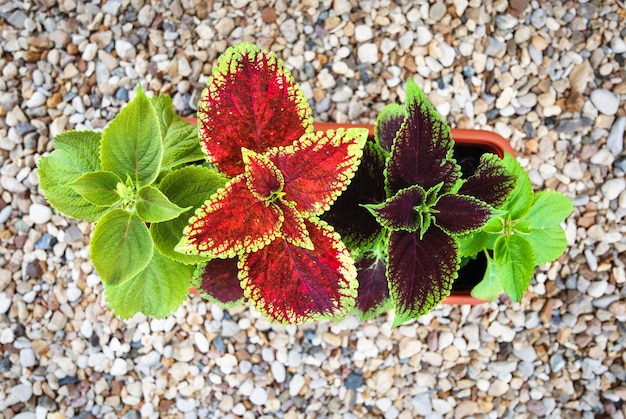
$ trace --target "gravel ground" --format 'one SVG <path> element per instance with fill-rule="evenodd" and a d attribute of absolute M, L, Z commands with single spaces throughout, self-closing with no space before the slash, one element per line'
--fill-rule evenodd
<path fill-rule="evenodd" d="M 559 2 L 436 0 L 418 6 L 409 1 L 306 0 L 301 2 L 167 0 L 23 1 L 0 0 L 0 382 L 0 418 L 176 417 L 383 418 L 547 417 L 622 418 L 626 417 L 626 252 L 626 155 L 623 148 L 626 119 L 626 11 L 622 1 Z M 170 93 L 180 114 L 193 115 L 199 94 L 217 56 L 231 45 L 244 39 L 279 52 L 303 87 L 319 120 L 371 122 L 386 103 L 403 101 L 403 79 L 413 76 L 452 126 L 492 129 L 510 140 L 537 188 L 559 189 L 574 199 L 575 212 L 566 222 L 569 248 L 556 263 L 539 268 L 525 299 L 519 305 L 506 299 L 478 306 L 443 306 L 424 318 L 391 331 L 391 316 L 361 324 L 354 318 L 295 327 L 275 327 L 245 307 L 225 312 L 193 295 L 172 317 L 159 321 L 139 316 L 126 323 L 114 317 L 102 299 L 102 286 L 87 257 L 91 225 L 52 212 L 38 188 L 36 161 L 52 149 L 51 138 L 63 130 L 102 128 L 126 102 L 140 81 L 150 93 Z"/>

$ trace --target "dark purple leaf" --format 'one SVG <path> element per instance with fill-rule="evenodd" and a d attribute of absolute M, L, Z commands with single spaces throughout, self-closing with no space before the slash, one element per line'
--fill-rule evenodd
<path fill-rule="evenodd" d="M 375 136 L 376 140 L 382 149 L 387 152 L 391 152 L 392 147 L 395 137 L 406 117 L 406 111 L 404 107 L 398 104 L 391 104 L 384 107 L 378 115 L 376 120 L 375 131 Z"/>
<path fill-rule="evenodd" d="M 346 190 L 340 195 L 327 212 L 323 214 L 321 218 L 333 226 L 349 249 L 353 250 L 363 248 L 377 239 L 383 230 L 373 216 L 362 204 L 375 204 L 382 203 L 385 199 L 384 178 L 383 173 L 385 165 L 385 158 L 381 149 L 373 142 L 369 140 L 364 146 L 362 161 L 354 177 Z"/>
<path fill-rule="evenodd" d="M 386 202 L 375 207 L 369 207 L 376 216 L 379 223 L 384 227 L 394 230 L 416 231 L 422 224 L 422 220 L 419 212 L 414 208 L 423 206 L 426 193 L 418 184 L 402 190 L 393 197 L 387 200 Z"/>
<path fill-rule="evenodd" d="M 375 256 L 374 254 L 369 253 L 360 258 L 355 264 L 358 272 L 357 279 L 359 283 L 355 308 L 362 320 L 370 319 L 375 317 L 382 313 L 387 307 L 386 306 L 389 299 L 389 291 L 386 273 L 386 265 L 384 260 Z"/>
<path fill-rule="evenodd" d="M 429 312 L 449 295 L 453 282 L 456 277 L 459 264 L 457 245 L 456 241 L 436 226 L 432 226 L 424 234 L 423 241 L 419 237 L 419 233 L 413 232 L 396 231 L 391 234 L 389 247 L 388 276 L 390 293 L 393 300 L 396 313 L 393 326 L 395 327 L 407 321 L 418 317 Z"/>
<path fill-rule="evenodd" d="M 515 177 L 508 174 L 499 157 L 493 154 L 486 154 L 481 157 L 481 163 L 473 175 L 468 178 L 459 191 L 460 194 L 473 196 L 497 208 L 503 204 L 515 186 Z"/>
<path fill-rule="evenodd" d="M 442 193 L 449 191 L 455 184 L 461 175 L 460 169 L 452 157 L 452 149 L 453 143 L 448 124 L 439 116 L 423 93 L 411 79 L 407 83 L 407 118 L 397 134 L 387 166 L 387 187 L 391 196 L 400 190 L 416 184 L 427 190 L 443 181 Z"/>
<path fill-rule="evenodd" d="M 435 214 L 435 221 L 438 226 L 450 234 L 460 234 L 472 231 L 481 227 L 488 221 L 492 213 L 490 207 L 484 202 L 470 196 L 453 194 L 442 195 L 433 208 L 437 211 Z"/>

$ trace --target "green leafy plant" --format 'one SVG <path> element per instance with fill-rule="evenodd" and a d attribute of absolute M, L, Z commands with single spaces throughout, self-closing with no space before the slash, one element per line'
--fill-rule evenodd
<path fill-rule="evenodd" d="M 533 192 L 530 179 L 518 161 L 507 154 L 503 161 L 507 171 L 516 177 L 516 186 L 510 196 L 484 227 L 462 238 L 461 255 L 468 257 L 472 257 L 481 252 L 486 256 L 487 268 L 483 279 L 471 292 L 472 296 L 480 299 L 492 301 L 505 291 L 513 301 L 520 301 L 529 285 L 536 266 L 554 261 L 565 251 L 567 244 L 566 236 L 561 224 L 573 211 L 572 200 L 557 191 L 547 191 Z"/>
<path fill-rule="evenodd" d="M 91 259 L 104 284 L 106 300 L 119 317 L 128 318 L 138 312 L 164 318 L 178 307 L 187 295 L 194 270 L 193 264 L 200 260 L 176 253 L 174 247 L 181 237 L 182 230 L 193 210 L 225 183 L 226 179 L 213 169 L 191 163 L 203 158 L 197 139 L 197 128 L 175 114 L 170 97 L 160 96 L 149 99 L 139 87 L 135 97 L 115 118 L 102 133 L 89 131 L 67 131 L 54 138 L 55 151 L 39 160 L 38 167 L 41 188 L 51 205 L 68 216 L 96 223 L 91 241 Z"/>

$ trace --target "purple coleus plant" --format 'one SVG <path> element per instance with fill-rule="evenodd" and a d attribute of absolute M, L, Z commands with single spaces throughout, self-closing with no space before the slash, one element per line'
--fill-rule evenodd
<path fill-rule="evenodd" d="M 197 270 L 195 285 L 203 296 L 227 306 L 247 300 L 271 320 L 282 323 L 297 324 L 312 319 L 333 318 L 347 314 L 355 303 L 357 283 L 354 262 L 340 237 L 329 224 L 319 219 L 349 184 L 359 164 L 368 130 L 360 129 L 314 132 L 310 108 L 305 96 L 276 55 L 249 43 L 242 43 L 228 49 L 219 59 L 199 104 L 198 124 L 201 147 L 208 161 L 231 180 L 198 209 L 185 229 L 177 250 L 184 253 L 201 255 L 209 259 Z"/>
<path fill-rule="evenodd" d="M 414 81 L 407 81 L 405 106 L 389 105 L 382 110 L 376 121 L 375 141 L 366 144 L 360 169 L 349 187 L 323 218 L 337 228 L 355 257 L 359 283 L 358 295 L 355 309 L 364 319 L 373 317 L 390 308 L 395 310 L 394 327 L 429 312 L 449 295 L 460 265 L 458 236 L 483 227 L 498 206 L 504 203 L 515 183 L 515 178 L 509 175 L 497 156 L 489 154 L 483 156 L 476 173 L 463 180 L 461 170 L 453 157 L 453 142 L 448 125 L 435 110 Z"/>

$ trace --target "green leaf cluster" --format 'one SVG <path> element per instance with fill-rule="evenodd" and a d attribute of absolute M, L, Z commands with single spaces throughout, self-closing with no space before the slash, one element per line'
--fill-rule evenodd
<path fill-rule="evenodd" d="M 487 258 L 487 268 L 483 279 L 472 291 L 472 296 L 489 301 L 496 299 L 502 291 L 506 292 L 513 301 L 519 302 L 530 284 L 536 266 L 554 261 L 566 250 L 567 243 L 565 232 L 561 225 L 573 210 L 573 202 L 563 194 L 555 191 L 547 191 L 533 192 L 531 181 L 523 168 L 515 158 L 507 154 L 503 161 L 507 171 L 516 177 L 516 186 L 505 203 L 483 228 L 461 238 L 460 243 L 461 254 L 466 257 L 471 257 L 483 251 Z"/>
<path fill-rule="evenodd" d="M 187 295 L 195 267 L 191 265 L 199 261 L 199 256 L 192 257 L 174 252 L 174 247 L 182 236 L 182 231 L 194 210 L 226 183 L 224 177 L 208 166 L 190 164 L 204 159 L 197 137 L 197 128 L 174 113 L 171 97 L 163 96 L 148 98 L 139 87 L 135 97 L 111 122 L 102 133 L 90 131 L 67 131 L 54 138 L 55 150 L 40 160 L 38 166 L 41 187 L 50 204 L 65 215 L 96 223 L 91 242 L 91 259 L 104 284 L 106 299 L 116 314 L 123 318 L 128 318 L 139 312 L 161 318 L 167 316 L 179 306 Z"/>

